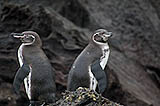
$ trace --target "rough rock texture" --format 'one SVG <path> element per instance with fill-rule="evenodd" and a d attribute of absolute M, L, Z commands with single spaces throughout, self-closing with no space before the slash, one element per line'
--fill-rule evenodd
<path fill-rule="evenodd" d="M 43 42 L 43 49 L 49 58 L 51 63 L 56 70 L 56 81 L 58 98 L 61 97 L 60 92 L 63 92 L 66 88 L 67 74 L 74 60 L 87 44 L 90 37 L 93 31 L 98 28 L 104 28 L 113 32 L 113 37 L 110 42 L 111 48 L 111 54 L 109 59 L 109 63 L 105 71 L 109 70 L 109 87 L 103 95 L 113 101 L 126 106 L 159 106 L 160 102 L 160 51 L 160 10 L 159 6 L 160 2 L 157 0 L 1 0 L 0 3 L 0 105 L 7 106 L 23 106 L 28 105 L 26 95 L 22 86 L 21 95 L 18 96 L 13 93 L 11 85 L 15 74 L 18 68 L 17 56 L 16 52 L 20 44 L 20 42 L 13 39 L 8 35 L 12 32 L 21 32 L 27 30 L 34 30 L 39 34 Z"/>
<path fill-rule="evenodd" d="M 64 91 L 66 92 L 62 94 L 63 96 L 63 98 L 59 100 L 55 103 L 53 104 L 48 105 L 50 106 L 124 106 L 119 104 L 118 104 L 111 101 L 103 97 L 99 94 L 98 93 L 93 91 L 94 90 L 89 90 L 88 88 L 84 88 L 80 87 L 75 91 L 72 92 L 68 91 Z"/>

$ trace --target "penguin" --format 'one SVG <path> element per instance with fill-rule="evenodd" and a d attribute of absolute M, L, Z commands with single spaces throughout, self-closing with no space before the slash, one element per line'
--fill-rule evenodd
<path fill-rule="evenodd" d="M 35 106 L 33 105 L 37 103 L 42 104 L 52 103 L 55 102 L 56 91 L 55 78 L 55 70 L 51 65 L 48 58 L 47 57 L 43 51 L 41 47 L 42 47 L 42 42 L 39 36 L 36 32 L 30 31 L 24 31 L 26 32 L 18 33 L 11 33 L 11 36 L 20 40 L 22 43 L 19 48 L 18 51 L 18 58 L 20 67 L 17 72 L 14 78 L 13 84 L 13 88 L 16 94 L 18 94 L 21 92 L 19 91 L 22 83 L 24 82 L 26 93 L 30 102 L 31 105 L 29 106 Z"/>
<path fill-rule="evenodd" d="M 68 77 L 67 90 L 71 91 L 75 91 L 78 87 L 85 87 L 90 89 L 91 90 L 97 91 L 98 93 L 102 94 L 106 88 L 108 83 L 107 81 L 108 81 L 107 77 L 104 71 L 105 68 L 109 57 L 110 51 L 108 43 L 109 38 L 112 36 L 112 32 L 108 32 L 107 30 L 103 29 L 98 29 L 92 34 L 91 39 L 89 43 L 76 59 L 73 64 L 69 72 Z M 97 90 L 98 88 L 98 91 Z"/>

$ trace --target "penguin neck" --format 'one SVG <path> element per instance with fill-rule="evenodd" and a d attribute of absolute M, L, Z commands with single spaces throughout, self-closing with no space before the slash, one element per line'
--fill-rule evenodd
<path fill-rule="evenodd" d="M 41 47 L 36 45 L 26 45 L 22 44 L 23 46 L 23 52 L 24 50 L 23 54 L 27 54 L 30 53 L 35 52 L 40 49 L 41 49 Z"/>
<path fill-rule="evenodd" d="M 24 58 L 26 57 L 23 57 L 27 54 L 31 54 L 31 52 L 34 53 L 32 52 L 38 49 L 36 48 L 40 49 L 38 48 L 42 48 L 34 45 L 26 45 L 23 43 L 22 43 L 18 50 L 18 58 L 20 67 L 22 67 L 22 66 L 24 62 Z"/>
<path fill-rule="evenodd" d="M 78 62 L 78 63 L 83 61 L 84 63 L 85 61 L 85 64 L 83 64 L 89 66 L 102 56 L 102 52 L 101 47 L 100 49 L 97 45 L 93 45 L 92 43 L 89 43 L 87 46 L 81 53 L 76 60 L 75 64 L 76 63 Z"/>

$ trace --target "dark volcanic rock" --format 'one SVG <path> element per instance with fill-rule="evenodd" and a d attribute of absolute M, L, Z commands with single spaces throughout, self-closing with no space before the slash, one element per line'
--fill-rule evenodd
<path fill-rule="evenodd" d="M 12 86 L 11 86 L 15 72 L 18 68 L 17 55 L 17 50 L 20 44 L 20 42 L 8 36 L 12 32 L 21 32 L 27 30 L 34 30 L 39 34 L 43 42 L 43 48 L 51 63 L 56 68 L 56 81 L 58 97 L 61 97 L 60 93 L 66 89 L 67 75 L 70 68 L 77 55 L 78 55 L 87 44 L 90 37 L 93 31 L 98 28 L 105 28 L 108 30 L 113 32 L 113 37 L 110 42 L 111 48 L 111 54 L 109 59 L 109 63 L 105 71 L 109 70 L 109 89 L 102 95 L 109 98 L 109 99 L 127 106 L 159 106 L 160 102 L 160 61 L 160 35 L 159 30 L 160 26 L 159 1 L 153 0 L 123 0 L 119 1 L 115 0 L 56 0 L 10 0 L 12 1 L 1 0 L 0 11 L 0 89 L 0 105 L 16 106 L 24 101 L 27 106 L 27 99 L 22 86 L 21 90 L 22 94 L 19 98 L 12 92 Z"/>

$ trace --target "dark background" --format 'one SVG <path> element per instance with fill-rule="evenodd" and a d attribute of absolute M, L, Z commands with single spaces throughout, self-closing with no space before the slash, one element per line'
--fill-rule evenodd
<path fill-rule="evenodd" d="M 17 59 L 17 52 L 20 42 L 11 38 L 9 34 L 13 32 L 22 32 L 28 30 L 36 31 L 40 36 L 43 42 L 43 49 L 50 60 L 51 63 L 56 70 L 56 81 L 58 98 L 60 96 L 60 92 L 63 92 L 66 88 L 67 74 L 72 64 L 76 57 L 83 49 L 87 44 L 92 32 L 99 28 L 104 28 L 113 32 L 113 37 L 110 41 L 111 53 L 106 71 L 107 69 L 109 73 L 109 89 L 104 94 L 104 96 L 114 101 L 125 105 L 126 106 L 160 106 L 160 0 L 0 0 L 0 106 L 22 106 L 27 105 L 27 99 L 22 85 L 21 96 L 15 95 L 12 90 L 12 84 L 14 76 L 19 66 Z"/>

